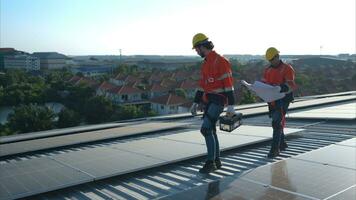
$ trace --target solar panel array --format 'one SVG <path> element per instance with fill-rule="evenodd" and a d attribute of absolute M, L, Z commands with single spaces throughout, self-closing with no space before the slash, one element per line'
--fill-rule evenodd
<path fill-rule="evenodd" d="M 54 137 L 31 140 L 16 142 L 12 143 L 0 144 L 0 157 L 32 151 L 40 150 L 58 147 L 77 144 L 86 143 L 94 141 L 111 139 L 126 136 L 167 130 L 182 127 L 187 125 L 187 123 L 173 122 L 149 122 L 147 123 L 139 124 L 109 129 L 93 131 L 67 135 L 58 136 Z"/>
<path fill-rule="evenodd" d="M 179 161 L 200 156 L 206 154 L 206 148 L 199 130 L 187 132 L 137 139 L 111 141 L 107 144 L 95 145 L 73 151 L 59 153 L 47 157 L 9 162 L 1 162 L 0 165 L 1 174 L 0 179 L 0 199 L 17 198 L 64 187 L 67 187 L 72 185 L 136 171 Z M 242 126 L 231 133 L 227 133 L 219 134 L 220 142 L 222 149 L 228 149 L 268 140 L 271 139 L 271 127 L 264 127 Z M 285 134 L 289 134 L 301 131 L 301 129 L 287 129 Z M 38 187 L 33 187 L 36 182 Z"/>
<path fill-rule="evenodd" d="M 288 200 L 301 199 L 318 200 L 316 199 L 348 200 L 355 199 L 356 195 L 356 170 L 355 166 L 356 152 L 356 145 L 355 147 L 356 137 L 348 140 L 303 154 L 253 169 L 240 176 L 235 176 L 212 182 L 208 184 L 193 188 L 193 189 L 163 198 L 165 200 L 184 200 L 194 196 L 195 199 L 255 199 L 279 199 Z"/>

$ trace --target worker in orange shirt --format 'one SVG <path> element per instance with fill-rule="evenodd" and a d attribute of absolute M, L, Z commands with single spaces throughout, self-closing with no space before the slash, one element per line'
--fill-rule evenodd
<path fill-rule="evenodd" d="M 271 158 L 275 157 L 279 155 L 281 151 L 285 150 L 288 146 L 286 142 L 283 129 L 285 125 L 285 116 L 288 109 L 289 105 L 294 99 L 293 95 L 293 91 L 297 88 L 295 81 L 295 72 L 293 68 L 290 64 L 284 63 L 279 56 L 279 52 L 275 47 L 271 47 L 266 50 L 265 58 L 269 61 L 270 65 L 266 68 L 265 68 L 262 81 L 267 84 L 275 86 L 280 86 L 280 91 L 286 94 L 284 98 L 268 103 L 269 111 L 269 115 L 272 119 L 273 137 L 271 148 L 267 156 Z"/>
<path fill-rule="evenodd" d="M 235 102 L 233 92 L 234 91 L 233 84 L 233 80 L 231 66 L 228 60 L 215 52 L 213 43 L 209 40 L 207 36 L 201 33 L 197 33 L 193 38 L 193 48 L 204 60 L 201 69 L 201 75 L 199 83 L 200 87 L 196 93 L 193 105 L 190 110 L 193 115 L 196 115 L 198 105 L 202 103 L 205 105 L 202 125 L 200 130 L 205 139 L 207 148 L 207 160 L 203 167 L 198 171 L 201 173 L 209 173 L 222 167 L 220 156 L 219 141 L 216 132 L 216 123 L 220 114 L 222 113 L 225 105 L 227 105 L 227 115 L 232 116 L 236 113 L 233 106 Z"/>

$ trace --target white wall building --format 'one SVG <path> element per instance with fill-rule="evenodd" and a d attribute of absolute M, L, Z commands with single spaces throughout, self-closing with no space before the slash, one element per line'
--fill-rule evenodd
<path fill-rule="evenodd" d="M 172 94 L 168 94 L 170 95 L 161 96 L 150 100 L 151 105 L 151 109 L 153 110 L 160 115 L 173 114 L 184 113 L 189 111 L 189 107 L 186 106 L 188 102 L 190 101 L 184 98 Z"/>

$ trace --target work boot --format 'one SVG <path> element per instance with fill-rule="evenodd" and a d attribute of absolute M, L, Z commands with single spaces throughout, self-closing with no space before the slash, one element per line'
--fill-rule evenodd
<path fill-rule="evenodd" d="M 215 164 L 217 168 L 217 169 L 221 169 L 222 168 L 222 164 L 220 159 L 218 158 L 216 159 L 215 160 Z"/>
<path fill-rule="evenodd" d="M 279 149 L 277 148 L 272 148 L 267 155 L 268 158 L 272 158 L 277 157 L 280 153 Z"/>
<path fill-rule="evenodd" d="M 288 147 L 287 143 L 284 141 L 280 143 L 279 150 L 281 151 L 285 151 Z"/>
<path fill-rule="evenodd" d="M 214 162 L 215 161 L 207 160 L 203 167 L 198 171 L 201 173 L 207 174 L 216 170 L 217 170 L 217 168 Z"/>

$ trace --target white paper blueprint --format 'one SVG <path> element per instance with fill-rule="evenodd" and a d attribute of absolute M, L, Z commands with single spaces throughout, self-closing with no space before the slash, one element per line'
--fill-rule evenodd
<path fill-rule="evenodd" d="M 285 93 L 280 93 L 280 86 L 274 86 L 263 83 L 259 81 L 256 81 L 252 84 L 247 83 L 246 81 L 242 80 L 241 83 L 247 87 L 247 88 L 253 92 L 262 99 L 266 102 L 270 102 L 283 98 L 285 95 Z"/>

